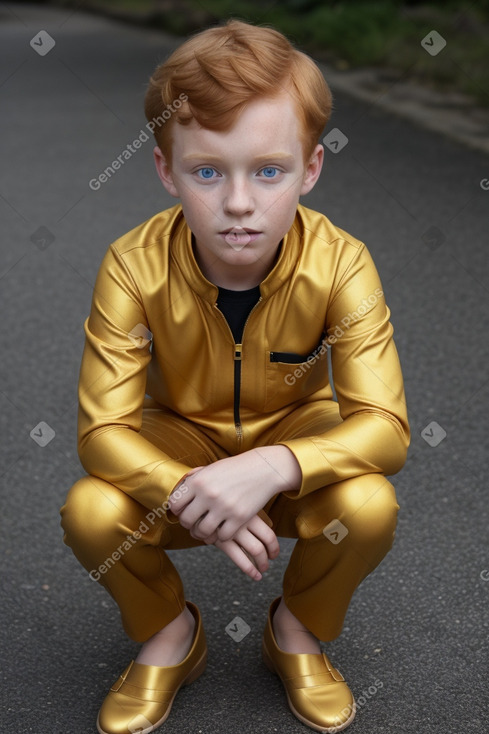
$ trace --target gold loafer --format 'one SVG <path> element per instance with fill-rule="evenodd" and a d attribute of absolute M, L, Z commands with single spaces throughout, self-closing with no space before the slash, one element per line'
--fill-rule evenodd
<path fill-rule="evenodd" d="M 138 664 L 132 661 L 110 690 L 102 705 L 97 720 L 97 729 L 100 734 L 148 734 L 152 732 L 166 720 L 170 712 L 173 701 L 180 687 L 196 680 L 205 670 L 207 659 L 207 645 L 199 611 L 195 605 L 187 601 L 187 605 L 195 618 L 196 624 L 192 646 L 184 660 L 175 666 L 161 667 Z"/>
<path fill-rule="evenodd" d="M 262 652 L 264 662 L 271 671 L 276 673 L 281 679 L 285 689 L 290 709 L 299 720 L 316 731 L 327 732 L 338 732 L 346 728 L 354 719 L 356 707 L 353 696 L 341 673 L 332 666 L 326 654 L 298 654 L 285 652 L 278 647 L 273 631 L 272 617 L 282 597 L 278 597 L 271 604 L 263 637 Z"/>

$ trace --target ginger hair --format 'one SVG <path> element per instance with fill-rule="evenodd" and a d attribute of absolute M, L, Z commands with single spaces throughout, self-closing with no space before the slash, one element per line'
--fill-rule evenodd
<path fill-rule="evenodd" d="M 201 127 L 217 131 L 228 131 L 248 102 L 259 98 L 274 97 L 287 91 L 293 99 L 300 124 L 304 161 L 308 161 L 331 114 L 332 102 L 331 92 L 316 63 L 308 56 L 295 48 L 283 34 L 269 27 L 257 26 L 237 20 L 230 20 L 225 25 L 210 28 L 191 37 L 172 53 L 170 57 L 156 68 L 150 79 L 145 98 L 145 116 L 154 123 L 153 131 L 157 144 L 171 167 L 172 129 L 174 124 L 188 125 L 194 118 Z"/>

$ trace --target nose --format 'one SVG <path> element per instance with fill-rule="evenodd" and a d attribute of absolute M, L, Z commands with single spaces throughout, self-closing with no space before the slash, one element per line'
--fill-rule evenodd
<path fill-rule="evenodd" d="M 254 211 L 255 206 L 249 183 L 242 177 L 229 181 L 223 205 L 226 213 L 237 216 L 242 216 Z"/>

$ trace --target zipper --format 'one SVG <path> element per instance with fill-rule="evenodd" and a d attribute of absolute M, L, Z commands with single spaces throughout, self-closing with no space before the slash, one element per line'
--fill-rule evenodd
<path fill-rule="evenodd" d="M 238 446 L 241 446 L 242 438 L 242 426 L 240 420 L 240 394 L 241 372 L 242 344 L 235 344 L 234 359 L 234 420 L 238 443 Z"/>
<path fill-rule="evenodd" d="M 242 338 L 242 343 L 235 344 L 233 336 L 234 350 L 234 389 L 233 414 L 238 448 L 241 448 L 243 437 L 243 432 L 240 417 L 240 398 L 241 376 L 242 349 L 245 330 L 249 320 L 254 310 L 258 307 L 262 300 L 261 295 L 257 302 L 250 311 L 243 327 Z M 222 313 L 219 309 L 216 302 L 214 306 L 223 319 L 232 337 L 231 330 L 227 321 Z"/>
<path fill-rule="evenodd" d="M 240 399 L 241 377 L 242 349 L 244 338 L 245 330 L 249 320 L 253 312 L 262 300 L 261 295 L 254 307 L 250 311 L 243 327 L 242 336 L 242 343 L 238 344 L 235 344 L 234 363 L 234 418 L 238 447 L 240 450 L 243 438 L 243 433 L 240 415 Z"/>

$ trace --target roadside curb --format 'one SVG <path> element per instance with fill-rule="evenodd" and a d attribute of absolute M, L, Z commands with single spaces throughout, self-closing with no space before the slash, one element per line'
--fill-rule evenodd
<path fill-rule="evenodd" d="M 489 108 L 480 107 L 470 96 L 455 92 L 441 92 L 409 81 L 409 72 L 385 68 L 366 68 L 341 71 L 319 60 L 315 60 L 333 91 L 338 91 L 371 105 L 376 106 L 389 113 L 405 118 L 422 127 L 443 135 L 470 148 L 489 154 Z M 121 9 L 111 9 L 89 1 L 81 8 L 83 12 L 104 16 L 112 20 L 145 28 L 157 33 L 170 34 L 163 27 L 164 16 L 154 13 L 136 13 Z M 189 23 L 189 35 L 205 24 L 212 24 L 216 19 L 206 11 L 202 11 L 196 24 Z M 54 0 L 50 4 L 56 6 L 61 5 Z M 68 3 L 61 3 L 65 8 Z"/>
<path fill-rule="evenodd" d="M 408 75 L 397 70 L 379 69 L 366 69 L 347 71 L 340 71 L 319 62 L 319 66 L 333 91 L 338 91 L 380 108 L 390 113 L 406 118 L 423 127 L 444 135 L 455 141 L 477 150 L 489 154 L 489 109 L 477 106 L 469 96 L 454 92 L 441 92 L 409 82 Z"/>

